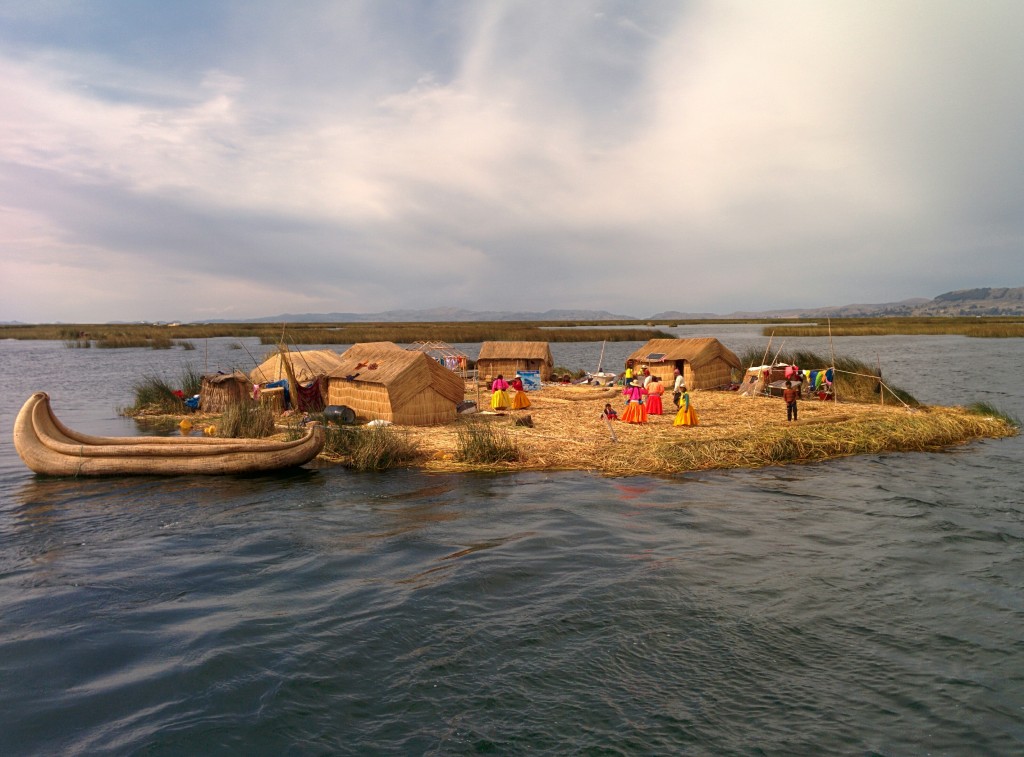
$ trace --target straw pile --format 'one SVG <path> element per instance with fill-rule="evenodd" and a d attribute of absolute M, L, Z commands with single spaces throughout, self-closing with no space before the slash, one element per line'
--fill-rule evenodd
<path fill-rule="evenodd" d="M 1001 437 L 1016 434 L 1015 428 L 1001 419 L 973 415 L 960 408 L 935 407 L 910 410 L 888 406 L 806 400 L 799 403 L 800 421 L 788 424 L 782 399 L 740 396 L 733 392 L 693 391 L 690 396 L 701 423 L 695 427 L 673 427 L 675 409 L 667 395 L 664 416 L 652 416 L 646 426 L 604 421 L 600 414 L 607 401 L 621 413 L 623 406 L 620 390 L 584 386 L 546 385 L 540 392 L 530 392 L 530 409 L 496 415 L 477 414 L 501 429 L 517 443 L 522 454 L 520 461 L 483 466 L 456 461 L 459 422 L 429 429 L 409 429 L 409 436 L 425 456 L 424 469 L 439 471 L 498 470 L 589 470 L 614 475 L 661 474 L 720 468 L 753 467 L 793 462 L 809 462 L 856 454 L 939 449 L 982 437 Z M 515 425 L 515 417 L 530 415 L 534 427 Z M 477 388 L 469 384 L 466 396 L 475 397 Z M 481 399 L 490 395 L 481 389 Z"/>

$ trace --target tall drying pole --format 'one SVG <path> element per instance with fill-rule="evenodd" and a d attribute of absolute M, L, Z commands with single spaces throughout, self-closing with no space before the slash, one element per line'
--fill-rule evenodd
<path fill-rule="evenodd" d="M 771 334 L 763 356 L 762 358 L 761 365 L 765 365 L 765 361 L 769 352 L 774 335 L 774 329 Z"/>
<path fill-rule="evenodd" d="M 880 364 L 880 358 L 878 353 L 876 350 L 876 362 L 878 378 L 878 389 L 880 396 L 880 405 L 884 407 L 884 394 L 882 378 L 882 374 Z"/>
<path fill-rule="evenodd" d="M 831 329 L 830 317 L 828 320 L 828 328 L 831 357 L 831 367 L 833 375 L 832 389 L 833 393 L 833 401 L 838 402 L 837 390 L 838 376 L 835 364 L 835 355 Z"/>

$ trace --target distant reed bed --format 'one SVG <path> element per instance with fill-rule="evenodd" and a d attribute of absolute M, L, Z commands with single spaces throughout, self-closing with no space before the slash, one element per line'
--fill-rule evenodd
<path fill-rule="evenodd" d="M 889 318 L 833 319 L 830 323 L 818 321 L 812 324 L 782 324 L 764 327 L 763 332 L 765 336 L 787 337 L 860 336 L 910 335 L 958 335 L 982 338 L 1005 338 L 1024 337 L 1024 319 L 1007 317 L 975 318 L 958 318 Z"/>
<path fill-rule="evenodd" d="M 483 322 L 328 323 L 246 324 L 187 324 L 166 326 L 147 324 L 12 325 L 0 327 L 0 337 L 24 340 L 59 340 L 69 347 L 146 347 L 195 349 L 190 340 L 219 337 L 256 337 L 264 344 L 275 345 L 283 343 L 294 345 L 345 344 L 380 341 L 408 344 L 418 341 L 442 341 L 452 343 L 473 343 L 485 341 L 543 341 L 552 342 L 643 341 L 653 338 L 672 338 L 670 334 L 637 322 L 521 322 L 487 321 Z M 634 324 L 636 328 L 610 328 L 615 325 Z"/>
<path fill-rule="evenodd" d="M 419 341 L 441 341 L 449 343 L 474 343 L 486 341 L 534 341 L 557 342 L 638 341 L 656 338 L 672 338 L 672 335 L 650 328 L 623 329 L 597 328 L 544 327 L 534 324 L 499 322 L 475 323 L 409 323 L 359 324 L 323 326 L 307 326 L 300 324 L 290 324 L 285 334 L 286 343 L 297 345 L 346 344 L 383 341 L 407 344 Z M 262 344 L 278 344 L 281 339 L 281 333 L 260 336 Z"/>

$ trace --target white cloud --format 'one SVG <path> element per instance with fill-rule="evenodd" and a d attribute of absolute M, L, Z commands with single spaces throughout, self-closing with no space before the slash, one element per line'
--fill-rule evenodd
<path fill-rule="evenodd" d="M 717 2 L 685 4 L 447 5 L 406 19 L 372 3 L 308 7 L 292 13 L 272 5 L 224 18 L 193 53 L 205 66 L 164 67 L 88 46 L 29 48 L 0 57 L 0 200 L 19 223 L 0 226 L 0 249 L 30 290 L 53 292 L 72 278 L 46 275 L 46 259 L 74 269 L 84 248 L 97 272 L 117 268 L 139 282 L 156 282 L 169 262 L 178 275 L 175 318 L 210 307 L 196 293 L 216 287 L 226 308 L 242 314 L 277 286 L 282 311 L 323 303 L 325 311 L 454 304 L 470 307 L 583 306 L 636 313 L 676 308 L 676 286 L 651 287 L 652 271 L 690 270 L 703 284 L 686 302 L 687 309 L 712 310 L 866 300 L 900 280 L 908 297 L 973 284 L 1019 285 L 1022 105 L 1019 92 L 1024 66 L 1015 37 L 1024 6 L 992 2 L 985 6 L 786 2 L 764 4 Z M 126 297 L 116 307 L 146 311 L 109 316 L 163 318 L 153 297 Z M 0 317 L 47 318 L 28 296 Z M 785 269 L 736 266 L 737 260 L 798 261 Z M 921 274 L 937 260 L 950 267 L 948 276 Z M 84 312 L 106 310 L 98 298 L 83 297 Z M 290 261 L 287 275 L 274 268 L 278 258 Z"/>

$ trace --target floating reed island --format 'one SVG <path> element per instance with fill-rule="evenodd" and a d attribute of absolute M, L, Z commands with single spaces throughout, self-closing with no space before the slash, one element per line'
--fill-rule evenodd
<path fill-rule="evenodd" d="M 650 417 L 645 425 L 603 420 L 602 409 L 609 402 L 621 412 L 621 389 L 553 384 L 530 394 L 531 408 L 502 414 L 467 416 L 447 426 L 398 430 L 421 453 L 416 465 L 431 471 L 459 471 L 582 470 L 620 476 L 682 473 L 715 469 L 752 468 L 791 463 L 807 463 L 860 454 L 940 450 L 978 439 L 1007 437 L 1018 433 L 1014 421 L 989 408 L 887 405 L 811 399 L 799 402 L 799 421 L 787 423 L 785 403 L 779 398 L 740 395 L 729 391 L 691 391 L 691 399 L 701 423 L 697 426 L 672 426 L 676 408 L 667 400 L 664 415 Z M 473 458 L 472 437 L 482 433 L 485 448 L 490 440 L 506 451 L 505 459 L 490 461 L 483 455 Z M 519 425 L 527 415 L 532 426 Z"/>
<path fill-rule="evenodd" d="M 855 360 L 826 358 L 809 353 L 776 354 L 771 364 L 831 365 L 836 378 L 824 400 L 816 392 L 799 401 L 799 421 L 787 422 L 785 401 L 764 393 L 719 389 L 691 389 L 690 397 L 700 421 L 698 426 L 674 426 L 675 407 L 666 391 L 664 415 L 650 415 L 643 425 L 605 420 L 602 413 L 606 403 L 623 412 L 623 388 L 544 382 L 539 390 L 527 392 L 529 408 L 496 412 L 488 411 L 489 383 L 457 375 L 396 345 L 376 343 L 356 346 L 339 358 L 341 367 L 327 373 L 329 398 L 335 389 L 344 389 L 357 399 L 370 390 L 388 398 L 377 410 L 377 425 L 365 426 L 367 407 L 355 401 L 343 403 L 359 422 L 342 426 L 315 412 L 279 412 L 264 393 L 262 402 L 244 402 L 221 418 L 198 412 L 203 428 L 219 436 L 301 435 L 301 421 L 318 420 L 326 426 L 326 444 L 318 459 L 324 464 L 339 464 L 359 470 L 413 467 L 439 472 L 581 470 L 619 476 L 659 474 L 815 462 L 852 455 L 941 450 L 976 440 L 1017 435 L 1019 422 L 990 406 L 952 407 L 919 405 L 909 393 L 887 386 L 876 372 Z M 151 377 L 136 386 L 136 404 L 123 412 L 134 417 L 169 421 L 181 401 L 165 383 Z M 697 345 L 686 366 L 687 376 L 699 385 L 701 360 L 708 357 L 706 346 Z M 481 412 L 455 414 L 459 399 L 476 401 Z M 394 361 L 394 355 L 418 359 L 432 371 L 404 369 L 407 360 Z M 455 382 L 441 392 L 428 379 L 436 372 Z M 758 365 L 764 355 L 747 354 L 729 361 L 742 365 Z M 446 410 L 427 416 L 408 411 L 415 404 Z M 180 381 L 194 386 L 199 377 L 186 374 Z M 291 353 L 288 365 L 300 361 L 301 353 Z M 217 386 L 234 384 L 220 376 Z M 755 368 L 736 380 L 759 374 Z"/>

